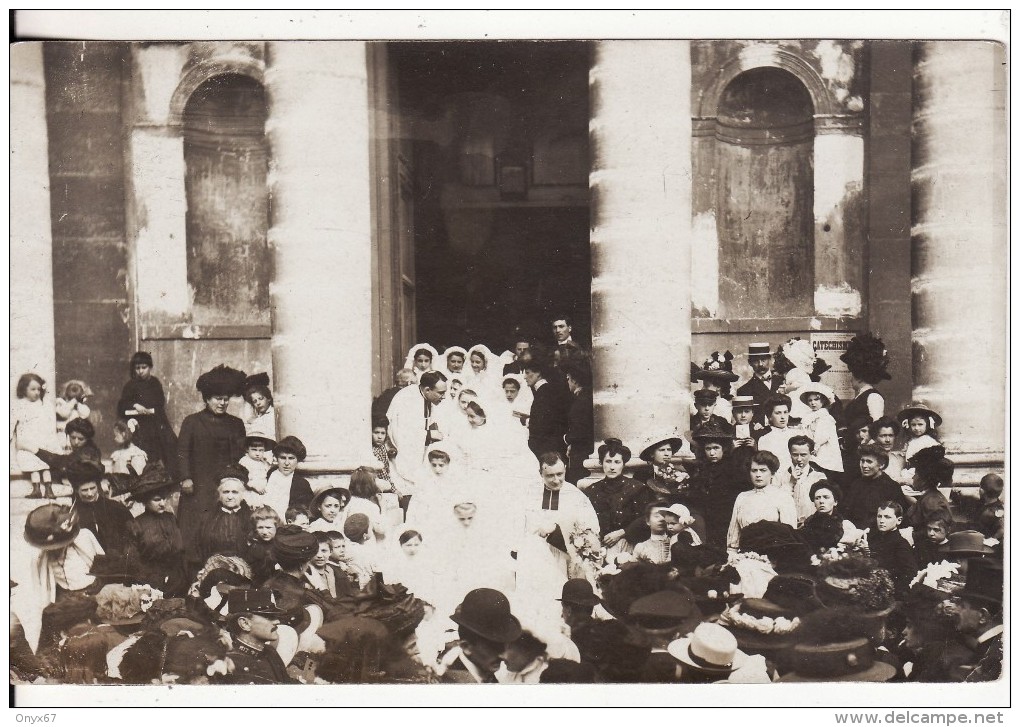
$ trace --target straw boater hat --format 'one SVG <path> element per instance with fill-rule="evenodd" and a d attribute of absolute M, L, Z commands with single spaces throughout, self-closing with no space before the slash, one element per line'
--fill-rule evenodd
<path fill-rule="evenodd" d="M 251 429 L 246 434 L 246 447 L 255 442 L 261 442 L 264 444 L 266 451 L 272 451 L 276 446 L 277 442 L 265 433 L 256 429 Z"/>
<path fill-rule="evenodd" d="M 658 438 L 644 446 L 639 456 L 643 460 L 647 462 L 651 461 L 654 450 L 666 443 L 670 444 L 673 450 L 673 455 L 676 455 L 681 449 L 683 445 L 683 439 L 675 436 L 673 437 Z"/>
<path fill-rule="evenodd" d="M 72 543 L 80 531 L 80 524 L 76 513 L 69 506 L 54 504 L 47 504 L 33 510 L 27 517 L 25 526 L 24 537 L 29 544 L 44 550 L 58 549 Z"/>
<path fill-rule="evenodd" d="M 757 404 L 752 396 L 734 396 L 730 401 L 731 407 L 732 409 L 743 408 L 752 408 L 757 407 Z"/>
<path fill-rule="evenodd" d="M 747 654 L 739 649 L 736 638 L 722 626 L 714 623 L 700 623 L 691 635 L 671 642 L 667 648 L 668 653 L 682 664 L 703 673 L 723 678 L 742 666 L 747 660 Z"/>
<path fill-rule="evenodd" d="M 756 342 L 752 343 L 749 343 L 747 357 L 749 359 L 759 357 L 770 357 L 773 355 L 770 349 L 770 345 L 766 342 Z"/>
<path fill-rule="evenodd" d="M 942 425 L 942 418 L 939 414 L 923 403 L 913 403 L 898 413 L 896 418 L 904 429 L 909 428 L 909 421 L 911 418 L 920 417 L 927 420 L 930 428 L 936 428 Z"/>

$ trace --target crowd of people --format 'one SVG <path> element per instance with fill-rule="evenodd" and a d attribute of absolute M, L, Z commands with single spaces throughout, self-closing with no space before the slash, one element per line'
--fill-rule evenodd
<path fill-rule="evenodd" d="M 591 354 L 575 341 L 569 317 L 552 321 L 553 344 L 523 335 L 500 356 L 483 346 L 412 346 L 395 383 L 372 403 L 372 461 L 339 482 L 322 485 L 299 474 L 307 452 L 296 432 L 277 432 L 269 378 L 218 365 L 197 379 L 204 406 L 174 432 L 151 355 L 136 352 L 116 413 L 115 450 L 104 457 L 94 442 L 87 384 L 74 380 L 52 401 L 37 374 L 22 375 L 11 418 L 18 468 L 32 481 L 31 498 L 45 500 L 27 516 L 24 537 L 35 553 L 29 579 L 12 585 L 11 676 L 14 683 L 681 683 L 803 681 L 979 681 L 999 678 L 1002 658 L 1004 480 L 992 472 L 982 479 L 977 497 L 953 490 L 954 467 L 938 437 L 941 414 L 918 402 L 892 416 L 879 390 L 890 360 L 881 340 L 866 332 L 853 338 L 845 355 L 856 396 L 843 402 L 820 380 L 827 367 L 805 340 L 749 344 L 750 378 L 739 386 L 731 352 L 715 352 L 692 372 L 690 431 L 619 432 L 595 442 Z M 55 497 L 53 482 L 73 488 L 70 505 Z M 227 412 L 235 396 L 245 401 L 241 418 Z"/>

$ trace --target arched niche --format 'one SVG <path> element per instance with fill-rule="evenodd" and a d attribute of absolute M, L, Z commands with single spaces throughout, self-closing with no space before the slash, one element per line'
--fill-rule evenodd
<path fill-rule="evenodd" d="M 181 123 L 185 169 L 187 272 L 195 322 L 234 325 L 255 324 L 268 321 L 270 261 L 267 242 L 269 199 L 266 181 L 269 155 L 265 130 L 267 107 L 265 88 L 255 78 L 239 73 L 226 73 L 209 78 L 196 87 L 182 108 Z"/>
<path fill-rule="evenodd" d="M 716 203 L 719 258 L 719 317 L 727 318 L 790 317 L 811 315 L 814 308 L 814 172 L 813 168 L 814 106 L 809 91 L 795 75 L 776 67 L 756 67 L 735 76 L 721 92 L 716 113 L 715 128 Z"/>

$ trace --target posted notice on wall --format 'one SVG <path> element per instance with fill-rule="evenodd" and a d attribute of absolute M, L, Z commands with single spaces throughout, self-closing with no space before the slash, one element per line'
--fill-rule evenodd
<path fill-rule="evenodd" d="M 848 402 L 854 398 L 855 394 L 847 365 L 839 358 L 847 349 L 850 340 L 854 338 L 856 332 L 812 332 L 810 338 L 813 347 L 817 356 L 825 361 L 831 368 L 822 375 L 821 382 L 833 389 L 834 393 L 844 402 Z"/>

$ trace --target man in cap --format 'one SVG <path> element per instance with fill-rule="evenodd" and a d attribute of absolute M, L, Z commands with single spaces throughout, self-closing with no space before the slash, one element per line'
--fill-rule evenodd
<path fill-rule="evenodd" d="M 632 603 L 628 612 L 628 621 L 651 642 L 651 653 L 641 671 L 640 682 L 676 682 L 676 661 L 667 651 L 670 643 L 691 633 L 702 620 L 702 615 L 690 590 L 678 585 L 675 589 L 661 591 L 639 598 Z"/>
<path fill-rule="evenodd" d="M 495 672 L 500 668 L 507 646 L 521 636 L 522 630 L 519 620 L 512 615 L 509 601 L 503 593 L 494 589 L 480 588 L 468 592 L 451 617 L 458 625 L 459 641 L 441 657 L 436 669 L 443 683 L 497 683 Z"/>
<path fill-rule="evenodd" d="M 236 589 L 228 593 L 227 628 L 233 640 L 233 645 L 227 655 L 235 667 L 232 682 L 243 684 L 291 684 L 296 682 L 288 675 L 285 665 L 275 647 L 279 637 L 278 630 L 280 619 L 285 612 L 277 606 L 274 593 L 267 589 Z"/>

